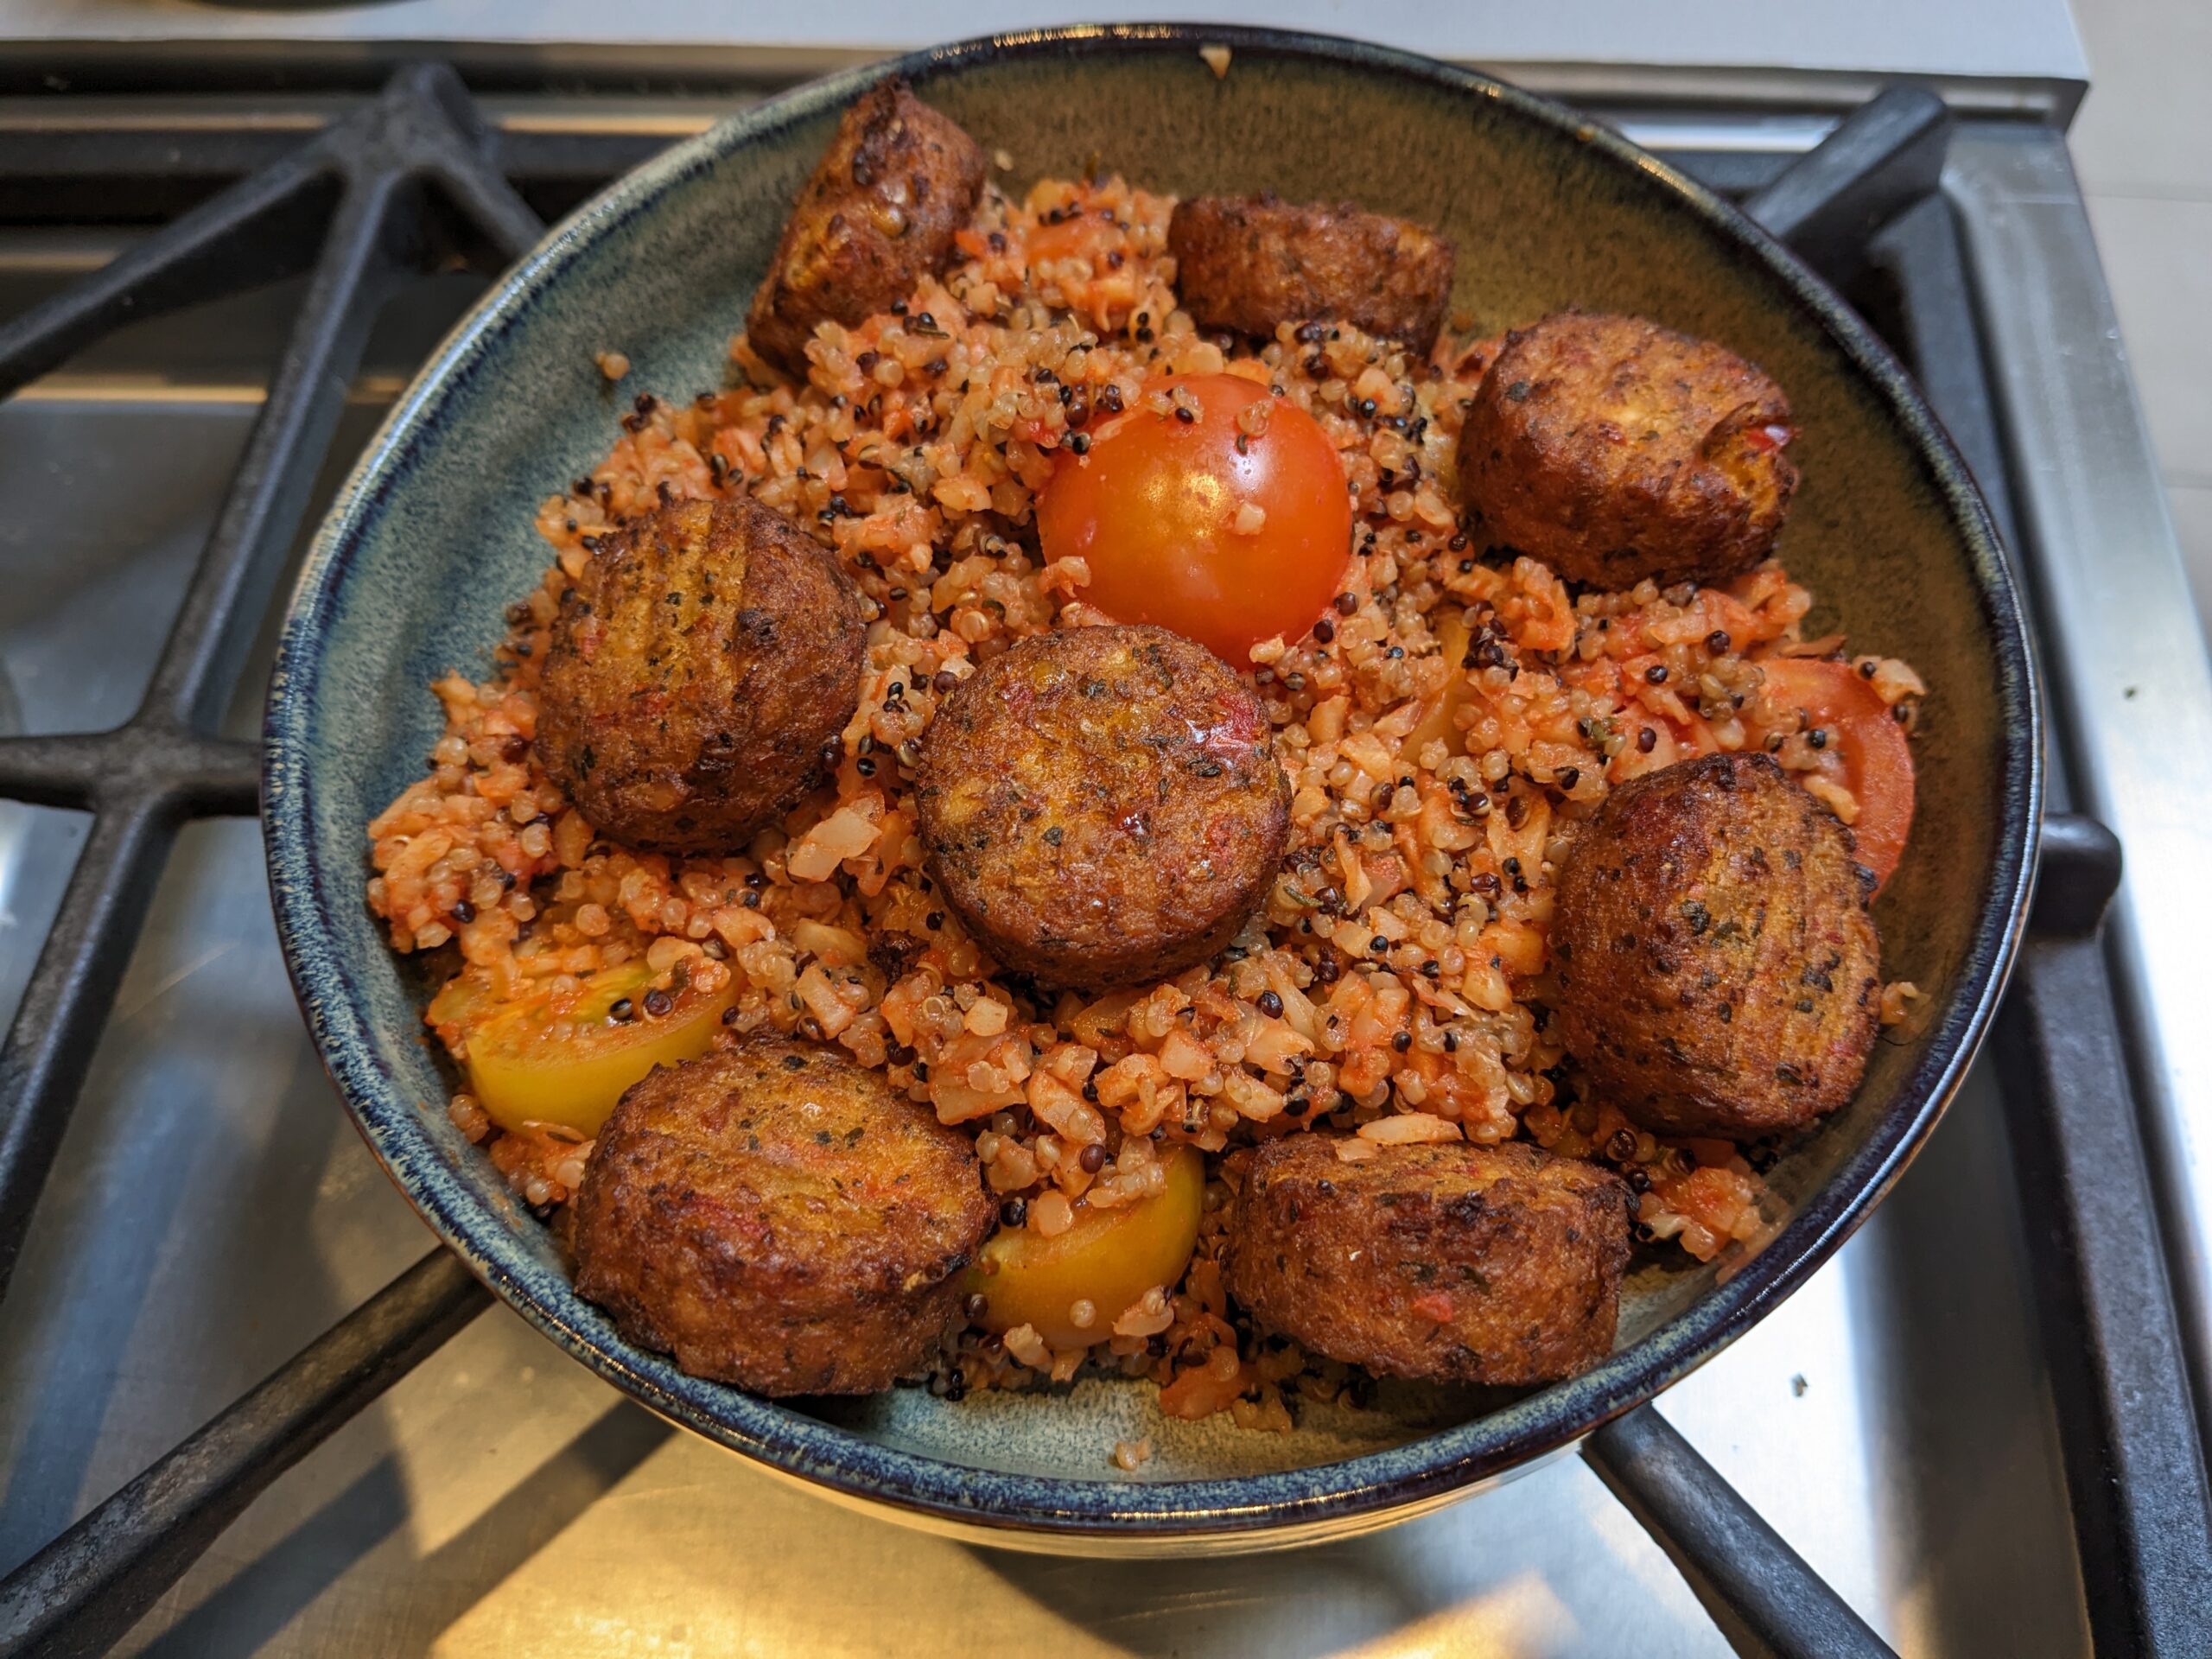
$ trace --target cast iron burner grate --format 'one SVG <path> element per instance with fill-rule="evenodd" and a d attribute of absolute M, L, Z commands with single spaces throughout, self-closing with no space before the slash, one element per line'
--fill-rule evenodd
<path fill-rule="evenodd" d="M 236 179 L 86 280 L 0 329 L 0 389 L 9 395 L 121 325 L 308 272 L 308 293 L 246 448 L 137 715 L 107 733 L 0 738 L 0 798 L 92 812 L 92 828 L 0 1055 L 0 1293 L 3 1296 L 174 839 L 186 821 L 256 811 L 258 748 L 216 732 L 304 511 L 372 319 L 400 280 L 456 260 L 490 275 L 534 244 L 543 226 L 517 186 L 551 207 L 639 162 L 652 147 L 626 134 L 575 138 L 542 155 L 501 146 L 450 69 L 419 65 L 399 72 L 373 102 L 274 159 L 255 143 L 213 149 L 152 132 L 134 148 L 108 134 L 42 135 L 0 160 L 0 207 L 38 216 L 38 182 L 111 179 L 136 210 L 168 216 L 213 180 Z M 2090 819 L 2047 819 L 2031 937 L 1998 1028 L 2031 1240 L 2096 1649 L 2193 1659 L 2212 1649 L 2212 1534 L 2184 1366 L 2133 1113 L 2124 1050 L 2096 933 L 2120 873 L 2118 842 Z M 0 1656 L 100 1653 L 115 1644 L 257 1495 L 488 1305 L 491 1296 L 456 1257 L 436 1249 L 0 1582 Z M 1719 155 L 1698 169 L 1857 299 L 1910 360 L 1987 493 L 2009 543 L 2014 531 L 1956 231 L 1938 188 L 1951 118 L 1929 92 L 1891 89 L 1777 176 Z M 1739 1653 L 1823 1656 L 1889 1650 L 1649 1406 L 1593 1433 L 1583 1455 L 1668 1552 Z"/>

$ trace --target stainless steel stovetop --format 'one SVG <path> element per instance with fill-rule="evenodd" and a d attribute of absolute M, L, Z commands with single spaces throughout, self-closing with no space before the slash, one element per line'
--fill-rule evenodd
<path fill-rule="evenodd" d="M 1369 1538 L 1278 1557 L 1115 1565 L 975 1550 L 844 1511 L 665 1427 L 495 1307 L 259 1500 L 137 1630 L 124 1651 L 181 1655 L 866 1653 L 969 1650 L 1042 1640 L 1061 1654 L 1722 1654 L 1729 1649 L 1671 1566 L 1580 1460 L 1557 1458 L 1478 1501 Z M 306 1039 L 276 951 L 254 824 L 194 823 L 173 856 L 0 1318 L 0 1570 L 19 1560 L 423 1255 L 429 1236 L 354 1135 Z M 2082 1654 L 2089 1635 L 1998 1084 L 1982 1064 L 1926 1152 L 1860 1234 L 1793 1300 L 1662 1402 L 1665 1415 L 1903 1653 Z M 2119 961 L 2156 967 L 2207 899 L 2178 864 L 2212 714 L 2207 671 L 2062 139 L 2024 121 L 1961 126 L 1945 181 L 1971 264 L 2024 537 L 2056 646 L 2071 662 L 2057 689 L 2082 760 L 2079 793 L 2121 832 L 2134 874 L 2116 921 Z M 88 730 L 130 715 L 252 419 L 295 294 L 283 289 L 124 331 L 0 408 L 0 729 Z M 81 818 L 0 803 L 0 1018 L 11 1012 L 85 829 Z M 2137 1055 L 2161 1167 L 2176 1180 L 2208 1152 L 2203 1037 L 2173 1017 L 2183 985 L 2158 973 L 2135 1002 Z M 478 287 L 457 276 L 412 288 L 378 325 L 321 489 L 327 492 L 435 337 Z M 127 233 L 60 226 L 0 229 L 0 314 L 11 314 L 124 246 Z M 1790 154 L 1829 124 L 1811 115 L 1654 116 L 1625 112 L 1630 136 L 1679 153 Z M 715 112 L 691 99 L 606 105 L 596 117 L 671 136 Z M 2135 716 L 2152 710 L 2197 754 L 2177 779 Z M 559 124 L 575 107 L 519 96 L 499 106 L 505 122 Z M 2171 1223 L 2177 1273 L 2202 1272 L 2185 1205 Z M 232 735 L 257 732 L 258 690 L 232 711 Z"/>

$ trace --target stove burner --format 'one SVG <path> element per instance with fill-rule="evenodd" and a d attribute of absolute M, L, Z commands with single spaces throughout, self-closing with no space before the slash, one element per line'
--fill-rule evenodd
<path fill-rule="evenodd" d="M 377 310 L 400 279 L 455 257 L 492 272 L 532 245 L 542 228 L 457 76 L 434 65 L 402 70 L 373 103 L 199 205 L 75 288 L 0 329 L 0 385 L 13 391 L 125 321 L 309 271 L 308 294 L 236 476 L 137 714 L 105 734 L 0 738 L 0 798 L 92 810 L 94 824 L 0 1057 L 0 1291 L 3 1294 L 174 837 L 188 819 L 255 811 L 257 751 L 216 734 Z M 2093 821 L 2056 815 L 2045 823 L 2034 932 L 1993 1045 L 2020 1085 L 2008 1091 L 2043 1308 L 2094 1632 L 2099 1650 L 2191 1656 L 2212 1650 L 2212 1534 L 2182 1351 L 2132 1114 L 2126 1060 L 2096 932 L 2119 876 L 2119 844 Z M 256 1495 L 490 1303 L 459 1260 L 435 1250 L 0 1583 L 0 1654 L 104 1651 L 123 1635 Z M 2012 540 L 2012 513 L 1955 226 L 1937 188 L 1951 118 L 1930 93 L 1892 89 L 1745 199 L 1745 208 L 1844 287 L 1910 359 Z M 1592 1435 L 1584 1456 L 1662 1544 L 1738 1651 L 1802 1655 L 1888 1650 L 1662 1418 L 1645 1407 Z M 627 138 L 612 139 L 595 169 L 559 155 L 537 177 L 540 199 L 570 200 L 569 174 L 601 178 L 643 157 Z M 192 163 L 167 156 L 124 168 L 162 213 Z M 18 195 L 24 178 L 0 163 L 0 192 Z"/>

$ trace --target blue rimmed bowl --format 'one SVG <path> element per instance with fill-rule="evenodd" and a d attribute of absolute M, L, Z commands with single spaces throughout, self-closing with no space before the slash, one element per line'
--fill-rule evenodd
<path fill-rule="evenodd" d="M 2035 701 L 2022 618 L 1986 512 L 1925 404 L 1886 349 L 1818 278 L 1709 191 L 1572 111 L 1470 72 L 1347 41 L 1239 29 L 1132 27 L 1052 31 L 958 44 L 808 85 L 675 148 L 615 185 L 557 228 L 461 323 L 393 411 L 320 531 L 288 617 L 268 709 L 264 820 L 279 931 L 315 1041 L 362 1133 L 410 1200 L 493 1289 L 574 1357 L 664 1416 L 832 1497 L 995 1542 L 1086 1552 L 1250 1548 L 1331 1537 L 1407 1517 L 1516 1470 L 1647 1399 L 1737 1337 L 1831 1255 L 1901 1172 L 1937 1120 L 1993 1009 L 2024 918 L 2040 796 Z M 1310 1409 L 1289 1435 L 1163 1420 L 1146 1384 L 1086 1380 L 1063 1392 L 944 1401 L 910 1389 L 859 1402 L 772 1402 L 682 1374 L 668 1357 L 632 1347 L 574 1290 L 553 1241 L 442 1111 L 451 1084 L 422 1036 L 423 982 L 389 951 L 364 903 L 367 820 L 413 778 L 442 726 L 427 683 L 450 668 L 485 676 L 508 601 L 536 582 L 547 555 L 531 524 L 537 502 L 604 456 L 620 413 L 594 354 L 619 348 L 634 365 L 627 383 L 679 397 L 721 383 L 727 348 L 789 207 L 849 101 L 887 73 L 901 73 L 1026 179 L 1105 164 L 1151 188 L 1354 200 L 1440 226 L 1460 249 L 1453 308 L 1482 333 L 1568 304 L 1642 314 L 1722 341 L 1766 366 L 1792 397 L 1804 479 L 1781 550 L 1822 603 L 1810 626 L 1914 661 L 1930 683 L 1914 844 L 1878 906 L 1886 970 L 1931 993 L 1925 1016 L 1878 1051 L 1862 1091 L 1769 1176 L 1787 1217 L 1760 1249 L 1709 1267 L 1642 1265 L 1626 1287 L 1617 1351 L 1584 1376 L 1514 1399 L 1387 1389 L 1374 1410 Z M 1110 1474 L 1112 1443 L 1147 1433 L 1156 1452 L 1135 1475 Z M 1232 48 L 1225 77 L 1198 55 L 1216 42 Z"/>

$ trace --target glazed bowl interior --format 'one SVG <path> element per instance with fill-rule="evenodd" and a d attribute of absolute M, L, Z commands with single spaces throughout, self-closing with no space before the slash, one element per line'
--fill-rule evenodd
<path fill-rule="evenodd" d="M 774 1404 L 681 1376 L 665 1358 L 629 1347 L 571 1288 L 557 1249 L 442 1109 L 453 1084 L 423 1037 L 422 973 L 391 954 L 363 901 L 366 821 L 420 771 L 442 722 L 427 683 L 450 669 L 486 677 L 506 603 L 536 582 L 549 553 L 531 525 L 539 501 L 601 460 L 638 389 L 684 399 L 727 378 L 728 347 L 792 198 L 867 71 L 779 99 L 669 154 L 579 213 L 463 324 L 397 410 L 322 531 L 289 620 L 270 717 L 269 810 L 272 876 L 296 980 L 324 1053 L 365 1133 L 407 1195 L 502 1294 L 580 1357 L 662 1412 L 798 1476 L 864 1501 L 1043 1532 L 1223 1532 L 1384 1514 L 1560 1443 L 1710 1356 L 1838 1243 L 1931 1126 L 1986 1014 L 2016 931 L 2034 807 L 2032 705 L 2018 619 L 1987 524 L 1947 447 L 1882 350 L 1822 289 L 1700 191 L 1571 116 L 1472 76 L 1346 43 L 1206 31 L 1236 48 L 1225 78 L 1200 61 L 1195 35 L 1141 30 L 951 48 L 906 66 L 923 94 L 1012 162 L 1005 187 L 1103 166 L 1158 192 L 1276 192 L 1291 200 L 1346 200 L 1442 227 L 1459 250 L 1452 312 L 1479 334 L 1567 306 L 1637 313 L 1723 342 L 1771 372 L 1796 406 L 1803 480 L 1780 552 L 1821 601 L 1806 627 L 1913 662 L 1933 688 L 1916 748 L 1921 790 L 1910 851 L 1878 906 L 1886 971 L 1929 994 L 1920 1018 L 1879 1045 L 1860 1095 L 1771 1173 L 1786 1224 L 1758 1249 L 1707 1268 L 1645 1264 L 1630 1278 L 1614 1359 L 1587 1377 L 1518 1399 L 1387 1389 L 1375 1411 L 1311 1410 L 1288 1435 L 1162 1420 L 1146 1385 L 1084 1381 L 1071 1391 L 942 1401 L 913 1389 L 862 1401 Z M 1135 1477 L 1107 1479 L 1113 1440 L 1144 1433 L 1157 1451 Z M 601 350 L 626 353 L 634 367 L 618 389 L 594 365 Z"/>

